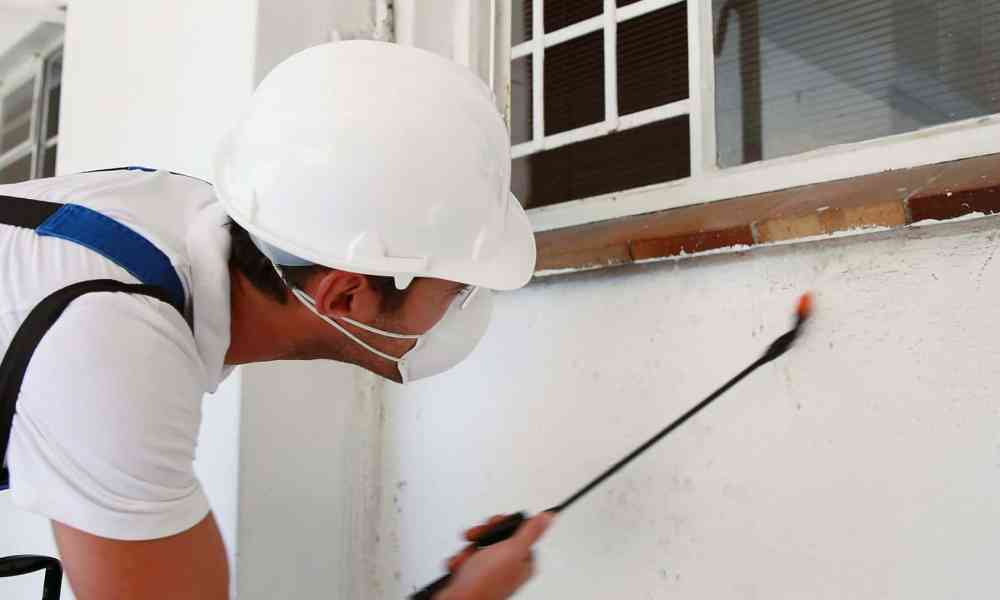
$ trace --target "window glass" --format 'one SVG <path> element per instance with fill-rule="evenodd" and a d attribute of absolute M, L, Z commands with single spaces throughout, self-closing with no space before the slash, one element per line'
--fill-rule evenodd
<path fill-rule="evenodd" d="M 823 147 L 872 139 L 1000 112 L 1000 2 L 951 0 L 714 0 L 717 132 L 720 166 L 731 166 L 808 151 Z"/>
<path fill-rule="evenodd" d="M 0 184 L 15 183 L 31 179 L 31 155 L 29 154 L 0 169 Z"/>
<path fill-rule="evenodd" d="M 34 101 L 35 79 L 33 78 L 26 81 L 6 94 L 0 101 L 0 155 L 8 151 L 31 138 L 31 118 Z"/>

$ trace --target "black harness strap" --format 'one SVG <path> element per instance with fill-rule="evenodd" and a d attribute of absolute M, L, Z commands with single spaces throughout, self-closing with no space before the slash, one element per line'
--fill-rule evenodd
<path fill-rule="evenodd" d="M 36 229 L 63 206 L 62 204 L 36 200 L 0 195 L 0 223 L 30 229 Z"/>
<path fill-rule="evenodd" d="M 35 350 L 43 337 L 72 301 L 88 293 L 103 292 L 119 292 L 149 296 L 170 304 L 170 296 L 163 288 L 138 284 L 130 284 L 113 280 L 102 279 L 85 281 L 57 290 L 35 306 L 23 322 L 12 340 L 0 365 L 0 465 L 7 451 L 17 400 L 27 367 Z M 0 468 L 0 490 L 9 488 L 9 473 L 5 466 Z"/>
<path fill-rule="evenodd" d="M 59 600 L 61 595 L 61 587 L 63 572 L 60 561 L 52 557 L 33 555 L 17 555 L 0 558 L 0 578 L 23 575 L 44 569 L 45 573 L 43 584 L 42 600 Z"/>

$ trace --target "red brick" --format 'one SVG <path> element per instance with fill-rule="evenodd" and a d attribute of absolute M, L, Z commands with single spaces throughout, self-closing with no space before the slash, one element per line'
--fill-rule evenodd
<path fill-rule="evenodd" d="M 651 238 L 636 240 L 630 242 L 631 253 L 634 260 L 642 260 L 686 254 L 693 254 L 710 250 L 740 245 L 750 246 L 754 244 L 752 231 L 749 225 L 745 225 L 727 229 L 703 232 L 695 232 L 659 238 Z"/>
<path fill-rule="evenodd" d="M 978 190 L 969 190 L 958 192 L 949 192 L 938 195 L 917 197 L 909 199 L 909 205 L 912 221 L 917 222 L 927 219 L 946 220 L 972 213 L 994 214 L 1000 212 L 1000 188 L 995 187 Z"/>
<path fill-rule="evenodd" d="M 568 269 L 578 269 L 612 266 L 632 262 L 627 242 L 616 245 L 594 248 L 582 245 L 576 248 L 570 245 L 562 248 L 556 248 L 550 245 L 544 252 L 539 248 L 536 266 L 536 271 L 544 271 Z"/>

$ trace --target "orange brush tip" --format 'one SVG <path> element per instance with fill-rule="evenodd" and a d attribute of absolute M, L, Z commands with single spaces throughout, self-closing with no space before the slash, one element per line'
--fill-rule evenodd
<path fill-rule="evenodd" d="M 811 316 L 813 308 L 813 297 L 811 293 L 805 293 L 800 298 L 797 309 L 797 315 L 799 319 L 804 320 Z"/>

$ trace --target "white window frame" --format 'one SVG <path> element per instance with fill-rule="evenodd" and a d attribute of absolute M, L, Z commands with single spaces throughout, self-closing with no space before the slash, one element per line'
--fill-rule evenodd
<path fill-rule="evenodd" d="M 683 179 L 605 194 L 527 210 L 534 229 L 539 232 L 731 198 L 887 171 L 934 164 L 1000 152 L 1000 113 L 861 142 L 831 146 L 802 153 L 734 167 L 720 168 L 717 161 L 715 108 L 715 68 L 712 0 L 644 0 L 618 9 L 615 0 L 604 0 L 604 14 L 543 35 L 544 0 L 533 0 L 532 39 L 511 47 L 509 38 L 496 40 L 498 54 L 510 60 L 532 55 L 532 139 L 511 148 L 514 159 L 546 150 L 678 116 L 690 115 L 691 176 Z M 617 23 L 687 1 L 689 73 L 689 99 L 623 116 L 618 115 L 616 37 Z M 544 57 L 546 48 L 603 29 L 604 38 L 605 121 L 548 136 L 544 135 Z M 507 12 L 496 19 L 510 23 L 512 2 L 499 2 L 496 8 Z"/>
<path fill-rule="evenodd" d="M 45 120 L 48 109 L 48 89 L 44 88 L 46 81 L 46 68 L 50 61 L 62 53 L 63 40 L 60 38 L 41 51 L 30 56 L 4 74 L 0 72 L 0 100 L 34 77 L 33 103 L 30 117 L 29 138 L 17 146 L 0 155 L 0 170 L 28 155 L 31 156 L 30 174 L 33 179 L 42 176 L 45 150 L 58 144 L 58 136 L 48 136 L 45 130 Z M 0 113 L 0 121 L 4 117 Z"/>
<path fill-rule="evenodd" d="M 63 45 L 61 41 L 53 46 L 44 56 L 42 65 L 43 73 L 41 93 L 38 103 L 41 120 L 38 129 L 39 135 L 38 146 L 40 154 L 35 177 L 44 176 L 44 163 L 45 155 L 51 147 L 58 146 L 59 134 L 52 135 L 48 130 L 48 118 L 51 107 L 49 106 L 51 89 L 55 87 L 49 76 L 49 70 L 56 59 L 61 60 L 63 55 Z M 59 85 L 62 86 L 62 78 L 60 74 Z"/>

